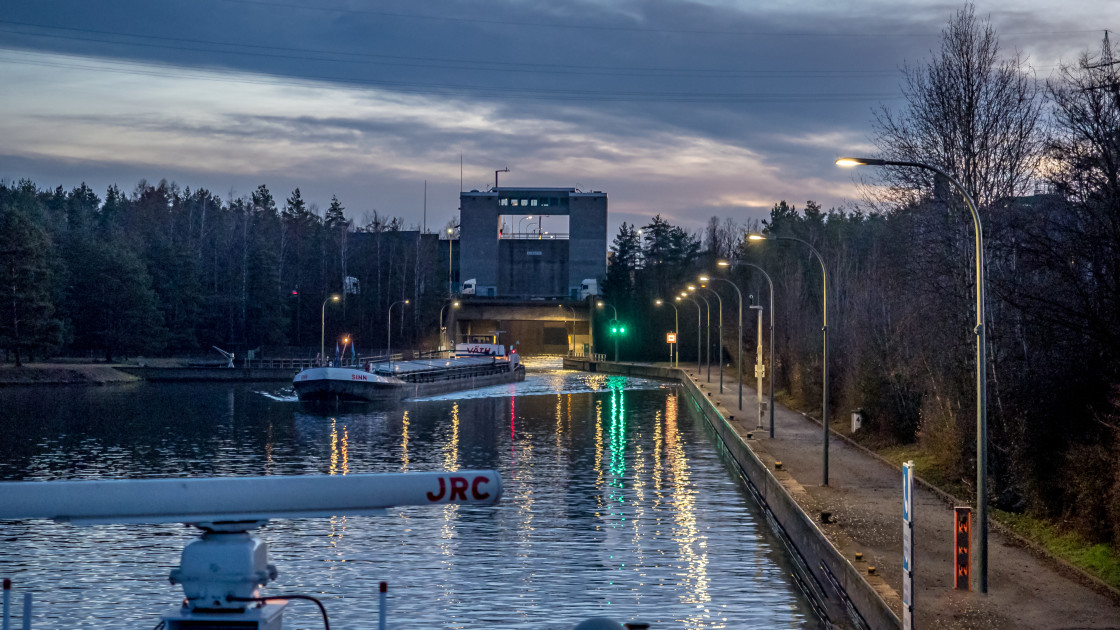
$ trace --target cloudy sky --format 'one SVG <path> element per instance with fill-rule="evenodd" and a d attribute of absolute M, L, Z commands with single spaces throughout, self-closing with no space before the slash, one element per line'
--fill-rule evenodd
<path fill-rule="evenodd" d="M 459 191 L 490 187 L 499 168 L 502 186 L 556 186 L 608 192 L 613 236 L 620 221 L 644 223 L 655 213 L 690 228 L 699 228 L 713 215 L 738 220 L 763 217 L 777 200 L 839 207 L 856 196 L 852 172 L 832 166 L 839 154 L 868 153 L 873 109 L 900 107 L 901 66 L 928 61 L 948 20 L 962 4 L 929 0 L 581 0 L 383 0 L 7 0 L 0 16 L 0 180 L 32 179 L 41 187 L 91 185 L 101 196 L 110 183 L 130 192 L 138 181 L 163 179 L 237 198 L 265 183 L 280 200 L 297 187 L 322 210 L 335 194 L 359 223 L 372 209 L 420 225 L 427 195 L 427 226 L 434 230 L 456 217 Z M 1041 80 L 1100 43 L 1104 30 L 1120 28 L 1119 0 L 991 0 L 976 3 L 977 16 L 990 19 L 1006 52 L 1022 51 Z"/>

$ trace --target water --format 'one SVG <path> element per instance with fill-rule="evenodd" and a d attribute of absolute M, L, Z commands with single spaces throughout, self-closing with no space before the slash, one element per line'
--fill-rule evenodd
<path fill-rule="evenodd" d="M 405 402 L 393 408 L 348 407 L 331 414 L 313 413 L 291 399 L 290 390 L 258 384 L 141 384 L 94 388 L 0 389 L 0 480 L 25 480 L 367 473 L 492 468 L 501 472 L 505 489 L 499 505 L 397 508 L 384 516 L 276 520 L 259 532 L 281 574 L 265 594 L 302 593 L 323 598 L 334 628 L 376 628 L 379 580 L 389 581 L 391 628 L 517 628 L 568 629 L 590 616 L 646 620 L 655 628 L 798 628 L 818 625 L 789 577 L 790 567 L 757 511 L 674 386 L 657 381 L 561 371 L 532 365 L 524 383 Z M 24 589 L 35 592 L 34 628 L 151 628 L 183 595 L 166 577 L 195 531 L 180 525 L 78 527 L 44 521 L 0 521 L 0 577 L 14 578 L 17 600 Z M 285 628 L 322 628 L 322 621 L 312 603 L 296 602 L 285 613 Z"/>

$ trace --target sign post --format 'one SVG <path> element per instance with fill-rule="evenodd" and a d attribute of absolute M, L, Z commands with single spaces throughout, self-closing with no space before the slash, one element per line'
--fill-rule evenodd
<path fill-rule="evenodd" d="M 903 565 L 902 624 L 903 630 L 912 630 L 913 626 L 914 598 L 914 522 L 913 499 L 913 474 L 914 464 L 912 460 L 903 464 Z"/>
<path fill-rule="evenodd" d="M 666 341 L 669 345 L 670 357 L 670 365 L 672 368 L 673 362 L 674 352 L 676 341 L 676 332 L 671 332 L 666 334 Z"/>
<path fill-rule="evenodd" d="M 970 590 L 971 544 L 971 507 L 954 507 L 954 514 L 954 590 Z"/>

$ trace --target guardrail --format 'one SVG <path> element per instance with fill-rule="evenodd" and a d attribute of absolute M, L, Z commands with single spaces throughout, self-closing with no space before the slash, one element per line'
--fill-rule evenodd
<path fill-rule="evenodd" d="M 589 360 L 595 362 L 599 362 L 606 361 L 606 355 L 602 353 L 588 353 L 573 351 L 569 351 L 567 356 L 571 358 Z"/>

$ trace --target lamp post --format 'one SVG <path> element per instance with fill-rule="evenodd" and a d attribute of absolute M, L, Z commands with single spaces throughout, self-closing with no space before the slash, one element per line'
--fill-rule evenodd
<path fill-rule="evenodd" d="M 710 315 L 710 304 L 704 296 L 699 294 L 695 285 L 688 285 L 688 291 L 694 293 L 696 297 L 704 302 L 706 311 L 706 319 L 705 332 L 706 338 L 705 347 L 707 370 L 707 382 L 711 383 L 711 354 L 710 331 L 711 326 Z"/>
<path fill-rule="evenodd" d="M 523 221 L 530 220 L 533 218 L 533 215 L 529 215 L 521 219 L 519 219 L 518 231 L 518 235 L 522 234 L 522 225 L 521 225 Z"/>
<path fill-rule="evenodd" d="M 392 308 L 398 304 L 406 305 L 410 304 L 410 300 L 404 300 L 402 301 L 393 302 L 388 309 L 387 340 L 387 348 L 388 360 L 390 367 L 392 363 L 391 344 L 391 318 Z M 403 312 L 403 305 L 402 310 Z"/>
<path fill-rule="evenodd" d="M 447 229 L 449 245 L 449 268 L 448 291 L 448 298 L 450 299 L 453 294 L 453 228 L 449 228 Z"/>
<path fill-rule="evenodd" d="M 838 166 L 849 167 L 864 165 L 871 166 L 893 166 L 921 168 L 935 173 L 947 179 L 963 196 L 973 219 L 975 238 L 976 325 L 974 330 L 977 340 L 976 363 L 977 413 L 977 485 L 977 514 L 979 526 L 976 538 L 977 558 L 972 586 L 981 593 L 988 593 L 988 554 L 987 483 L 987 430 L 986 401 L 987 397 L 985 307 L 985 279 L 982 225 L 975 202 L 967 191 L 957 179 L 939 167 L 923 163 L 906 161 L 896 161 L 868 158 L 843 157 L 835 161 Z"/>
<path fill-rule="evenodd" d="M 597 307 L 601 309 L 604 305 L 610 307 L 613 312 L 613 320 L 617 322 L 617 309 L 611 304 L 600 301 L 597 303 Z M 618 363 L 618 334 L 613 335 L 614 339 L 614 361 Z"/>
<path fill-rule="evenodd" d="M 673 307 L 674 311 L 674 341 L 670 348 L 670 363 L 675 367 L 679 367 L 679 341 L 676 341 L 676 335 L 679 335 L 679 312 L 675 304 L 670 302 L 669 305 Z M 659 306 L 666 302 L 659 298 L 655 300 L 655 305 Z"/>
<path fill-rule="evenodd" d="M 756 392 L 758 404 L 757 417 L 757 429 L 763 429 L 762 418 L 762 383 L 764 375 L 764 365 L 762 359 L 762 315 L 763 307 L 759 305 L 751 305 L 749 308 L 757 311 L 757 341 L 755 370 L 756 376 Z"/>
<path fill-rule="evenodd" d="M 439 321 L 441 335 L 442 336 L 444 331 L 447 330 L 447 326 L 443 322 L 443 312 L 447 305 L 448 304 L 444 304 L 441 308 L 438 323 Z M 453 308 L 456 308 L 460 306 L 460 301 L 451 301 L 449 305 Z M 441 339 L 441 346 L 442 344 L 442 338 Z M 453 350 L 453 346 L 451 349 Z"/>
<path fill-rule="evenodd" d="M 764 236 L 760 234 L 750 234 L 748 238 L 752 241 L 772 240 L 790 240 L 799 242 L 807 246 L 817 259 L 820 265 L 822 272 L 823 322 L 822 328 L 823 354 L 823 447 L 822 486 L 828 486 L 829 463 L 828 457 L 829 441 L 829 431 L 828 400 L 829 396 L 828 379 L 829 374 L 827 324 L 828 305 L 827 290 L 828 283 L 826 266 L 820 253 L 808 242 L 795 237 L 779 236 Z"/>
<path fill-rule="evenodd" d="M 712 277 L 703 274 L 700 279 L 703 283 L 712 280 L 724 282 L 730 285 L 735 289 L 738 299 L 738 381 L 739 385 L 738 390 L 738 408 L 742 411 L 742 396 L 743 392 L 742 373 L 743 323 L 743 304 L 742 293 L 736 284 L 730 280 L 724 278 Z M 722 377 L 721 379 L 721 393 L 722 391 Z"/>
<path fill-rule="evenodd" d="M 498 187 L 498 173 L 504 172 L 509 173 L 510 169 L 507 167 L 503 169 L 499 169 L 495 171 L 495 183 L 494 188 L 497 189 Z"/>
<path fill-rule="evenodd" d="M 323 301 L 321 311 L 321 349 L 319 357 L 320 364 L 324 363 L 325 357 L 325 307 L 328 302 L 337 302 L 341 300 L 341 296 L 337 294 L 332 294 Z"/>
<path fill-rule="evenodd" d="M 717 336 L 717 360 L 719 364 L 719 392 L 723 394 L 723 372 L 722 349 L 722 298 L 716 291 L 705 284 L 701 284 L 700 287 L 714 295 L 717 300 L 718 313 Z"/>
<path fill-rule="evenodd" d="M 769 328 L 770 336 L 769 351 L 770 367 L 771 373 L 769 379 L 769 400 L 768 404 L 769 408 L 769 437 L 774 438 L 774 412 L 773 383 L 775 366 L 773 357 L 774 351 L 774 291 L 772 279 L 769 275 L 762 267 L 749 263 L 742 263 L 746 266 L 751 267 L 759 271 L 767 280 L 769 287 L 770 306 L 769 309 L 770 321 Z M 721 266 L 730 266 L 726 261 L 721 261 L 717 264 Z"/>
<path fill-rule="evenodd" d="M 702 341 L 701 322 L 701 309 L 699 303 L 686 292 L 682 292 L 676 299 L 677 300 L 687 299 L 695 305 L 697 309 L 698 332 L 697 343 L 697 373 L 701 372 L 701 364 L 702 354 L 701 345 Z"/>
<path fill-rule="evenodd" d="M 572 323 L 571 332 L 569 333 L 568 346 L 568 352 L 571 356 L 574 345 L 574 329 L 576 314 L 573 307 L 572 307 L 561 304 L 558 306 L 562 309 L 569 309 L 572 313 Z M 565 328 L 567 333 L 568 327 L 566 319 L 567 317 L 567 310 L 564 314 L 565 318 Z"/>

